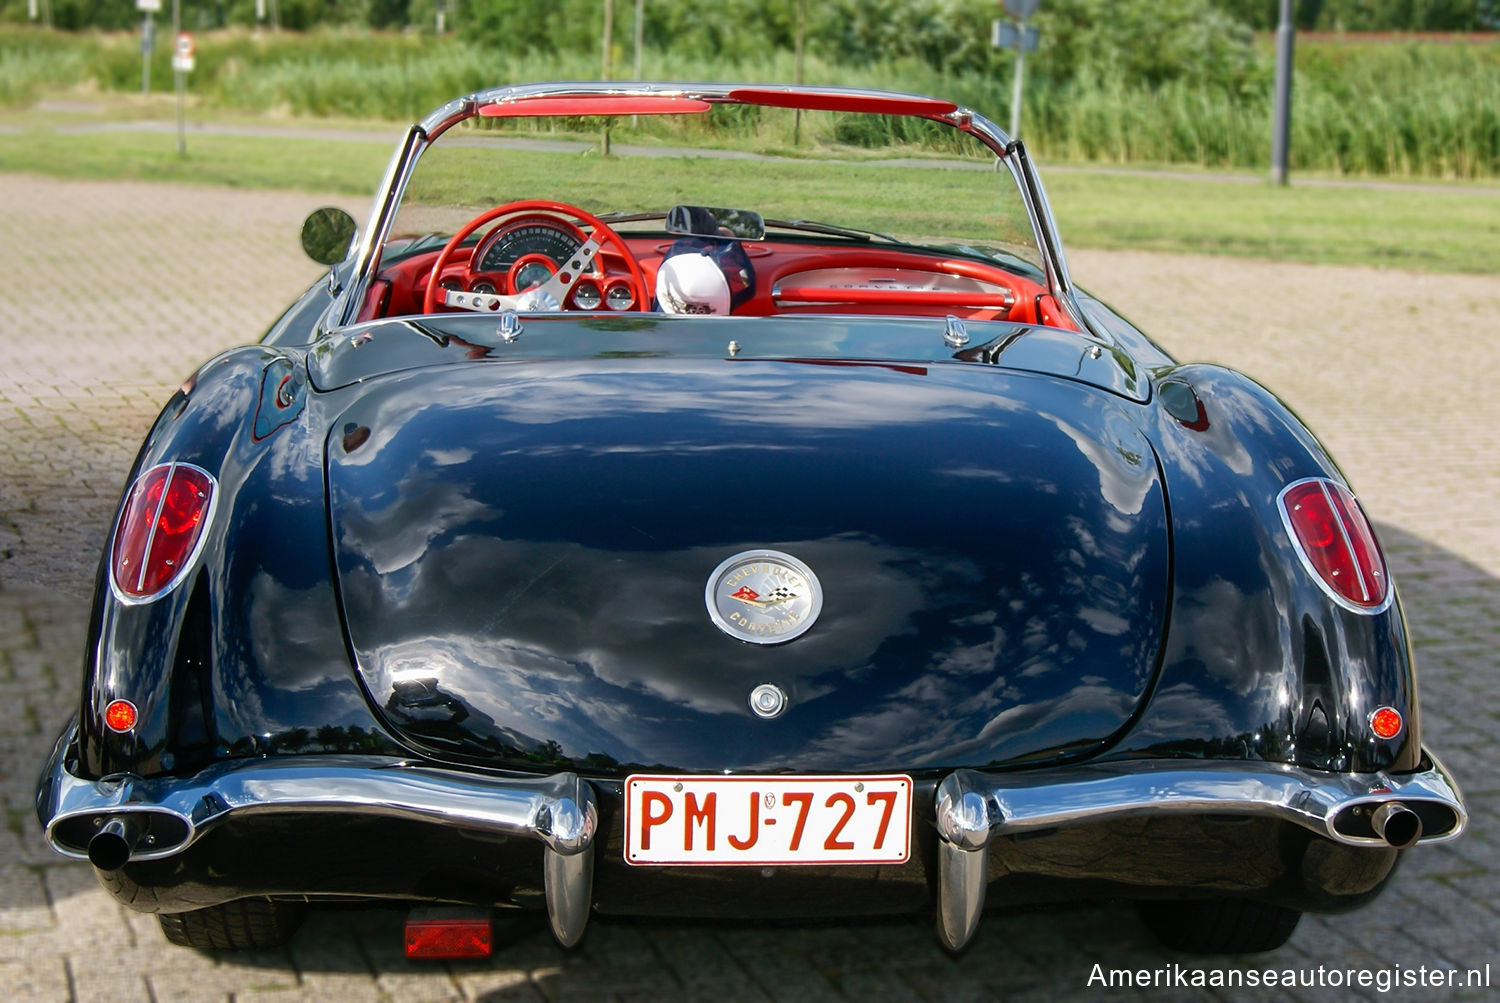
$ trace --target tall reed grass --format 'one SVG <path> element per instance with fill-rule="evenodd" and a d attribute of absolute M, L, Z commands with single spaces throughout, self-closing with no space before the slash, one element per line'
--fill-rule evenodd
<path fill-rule="evenodd" d="M 1469 46 L 1413 41 L 1382 45 L 1309 44 L 1300 46 L 1294 92 L 1292 155 L 1294 168 L 1344 174 L 1500 178 L 1500 41 Z M 524 80 L 597 78 L 597 60 L 581 53 L 510 55 L 446 37 L 330 31 L 272 36 L 225 32 L 201 38 L 191 90 L 208 106 L 247 112 L 403 120 L 419 117 L 457 94 Z M 1248 169 L 1266 166 L 1271 105 L 1268 85 L 1233 94 L 1173 81 L 1154 89 L 1087 73 L 1072 82 L 1028 81 L 1022 133 L 1041 158 L 1054 161 L 1184 164 Z M 0 30 L 0 102 L 13 107 L 33 102 L 44 90 L 83 84 L 127 92 L 140 87 L 140 54 L 135 35 L 61 35 L 29 29 Z M 804 75 L 809 82 L 890 88 L 943 95 L 1007 122 L 1011 84 L 1009 76 L 947 75 L 913 59 L 853 67 L 809 57 Z M 786 81 L 794 76 L 790 53 L 756 53 L 747 62 L 647 54 L 643 75 L 656 79 Z M 774 147 L 788 138 L 747 115 L 741 135 L 710 137 L 714 142 Z M 168 53 L 159 50 L 152 66 L 155 81 L 169 80 Z M 841 136 L 807 135 L 803 140 L 834 142 Z"/>

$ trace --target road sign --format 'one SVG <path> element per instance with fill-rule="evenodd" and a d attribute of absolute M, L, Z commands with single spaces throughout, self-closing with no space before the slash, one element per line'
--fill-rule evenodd
<path fill-rule="evenodd" d="M 1034 25 L 1020 25 L 1000 19 L 995 19 L 992 23 L 992 45 L 997 48 L 1016 49 L 1023 52 L 1035 51 L 1038 47 L 1039 31 Z"/>
<path fill-rule="evenodd" d="M 172 66 L 175 71 L 181 73 L 191 72 L 195 67 L 195 42 L 190 34 L 184 32 L 177 35 L 175 50 L 172 59 Z"/>
<path fill-rule="evenodd" d="M 1014 18 L 1021 21 L 1025 21 L 1039 8 L 1041 0 L 1003 0 L 1003 5 L 1006 11 Z"/>
<path fill-rule="evenodd" d="M 162 5 L 161 0 L 136 0 L 137 9 L 146 13 L 151 13 L 160 12 Z"/>

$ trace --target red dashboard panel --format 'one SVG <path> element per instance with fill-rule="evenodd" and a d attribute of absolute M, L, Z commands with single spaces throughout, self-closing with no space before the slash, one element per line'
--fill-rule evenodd
<path fill-rule="evenodd" d="M 769 241 L 746 245 L 755 272 L 753 296 L 735 309 L 735 314 L 832 313 L 879 315 L 942 316 L 948 314 L 972 320 L 1009 320 L 1069 328 L 1074 327 L 1040 284 L 1000 268 L 979 262 L 881 247 L 854 247 Z M 359 320 L 419 312 L 436 252 L 417 255 L 381 271 L 380 280 L 389 287 L 367 297 Z M 579 309 L 571 299 L 579 287 L 603 291 L 629 279 L 629 271 L 620 255 L 607 248 L 597 256 L 594 273 L 581 276 L 565 307 Z M 650 288 L 669 244 L 659 237 L 624 237 L 645 273 Z M 462 249 L 449 261 L 442 278 L 468 291 L 481 280 L 494 284 L 505 277 L 469 272 L 472 250 Z M 608 310 L 603 302 L 593 309 Z"/>

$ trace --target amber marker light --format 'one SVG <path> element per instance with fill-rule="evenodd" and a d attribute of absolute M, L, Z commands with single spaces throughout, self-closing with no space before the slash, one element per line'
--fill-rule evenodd
<path fill-rule="evenodd" d="M 1388 706 L 1384 706 L 1373 712 L 1370 719 L 1370 726 L 1375 735 L 1382 739 L 1391 739 L 1396 737 L 1402 730 L 1404 723 L 1402 716 L 1398 710 Z"/>
<path fill-rule="evenodd" d="M 108 704 L 104 713 L 104 720 L 107 727 L 114 732 L 121 733 L 127 732 L 133 729 L 137 722 L 137 709 L 131 702 L 121 699 L 117 699 Z"/>

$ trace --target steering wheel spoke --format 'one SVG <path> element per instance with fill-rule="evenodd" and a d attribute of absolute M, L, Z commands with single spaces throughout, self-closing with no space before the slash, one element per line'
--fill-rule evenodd
<path fill-rule="evenodd" d="M 447 289 L 444 296 L 443 305 L 454 308 L 476 312 L 498 312 L 502 310 L 520 310 L 533 308 L 519 305 L 523 296 Z"/>
<path fill-rule="evenodd" d="M 545 282 L 518 292 L 514 298 L 519 301 L 527 301 L 527 305 L 512 307 L 517 310 L 543 311 L 560 310 L 571 288 L 583 274 L 590 271 L 605 240 L 595 232 Z"/>

